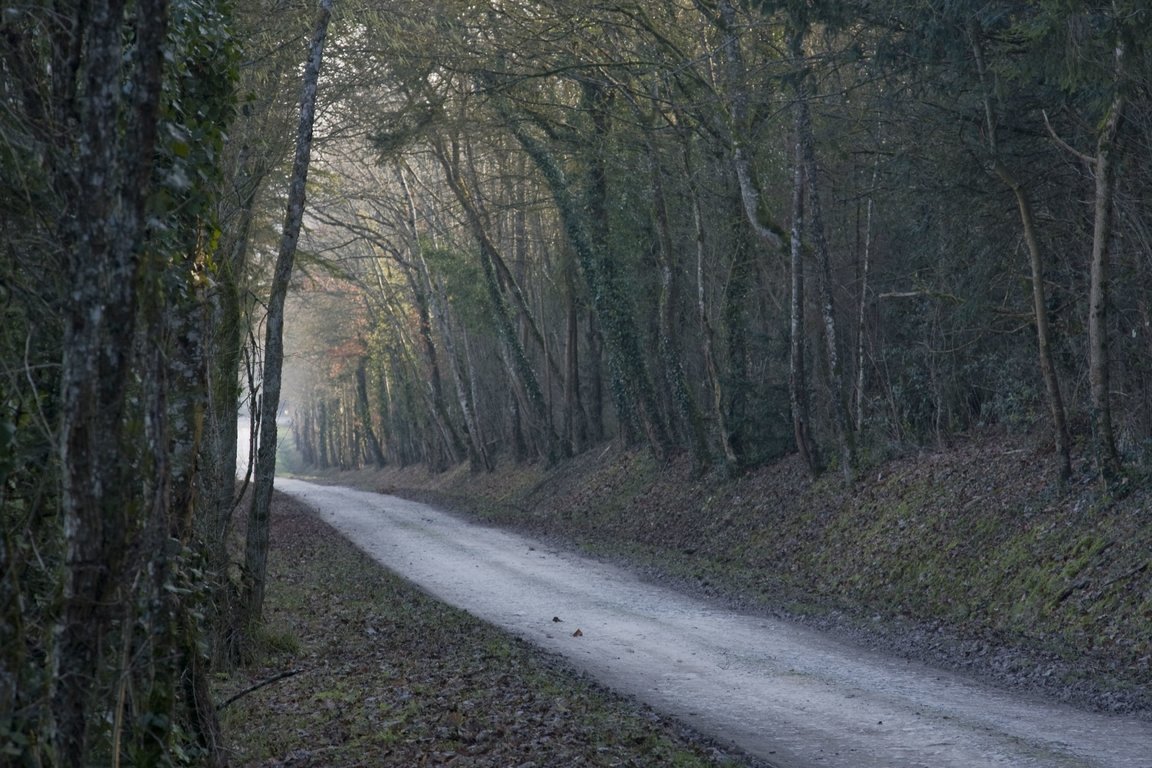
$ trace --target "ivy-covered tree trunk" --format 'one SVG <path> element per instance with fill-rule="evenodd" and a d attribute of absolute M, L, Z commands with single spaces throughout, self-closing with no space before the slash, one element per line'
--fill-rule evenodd
<path fill-rule="evenodd" d="M 127 407 L 132 389 L 133 354 L 141 280 L 155 278 L 154 264 L 145 265 L 141 253 L 146 232 L 145 205 L 150 192 L 157 139 L 168 9 L 164 0 L 144 0 L 129 11 L 122 2 L 98 4 L 57 20 L 68 33 L 53 38 L 53 105 L 59 112 L 59 127 L 77 126 L 74 145 L 54 147 L 50 157 L 54 184 L 72 215 L 62 233 L 65 276 L 69 289 L 62 361 L 60 449 L 62 508 L 67 549 L 63 565 L 62 605 L 55 632 L 51 705 L 57 766 L 73 768 L 89 765 L 89 716 L 98 708 L 91 699 L 100 679 L 118 668 L 108 634 L 134 596 L 127 578 L 133 567 L 130 544 L 147 514 L 130 458 L 141 453 Z M 129 58 L 123 47 L 126 40 L 135 39 L 135 55 Z"/>
<path fill-rule="evenodd" d="M 579 203 L 559 162 L 550 150 L 529 132 L 521 117 L 515 114 L 506 103 L 497 102 L 497 107 L 508 128 L 540 171 L 551 192 L 570 243 L 575 251 L 593 299 L 595 312 L 605 343 L 614 399 L 622 428 L 633 418 L 637 418 L 651 449 L 662 459 L 669 454 L 671 447 L 665 424 L 660 418 L 655 395 L 635 323 L 631 315 L 630 302 L 622 293 L 612 261 L 605 252 L 606 244 L 593 234 L 594 228 L 606 226 L 606 209 L 594 199 L 583 205 Z M 602 183 L 604 158 L 591 157 L 593 177 L 589 186 L 595 189 Z M 606 127 L 597 128 L 597 145 L 606 139 Z M 599 198 L 603 193 L 593 192 L 593 198 Z M 592 213 L 584 212 L 591 205 Z"/>
<path fill-rule="evenodd" d="M 304 74 L 296 148 L 281 241 L 274 271 L 266 319 L 260 432 L 253 497 L 249 511 L 245 555 L 245 576 L 242 623 L 247 627 L 261 622 L 266 582 L 270 508 L 276 465 L 277 431 L 283 361 L 283 337 L 284 307 L 302 223 L 319 77 L 326 35 L 332 10 L 332 0 L 321 0 Z"/>
<path fill-rule="evenodd" d="M 580 316 L 575 285 L 574 266 L 569 262 L 564 265 L 564 279 L 566 300 L 565 313 L 565 349 L 564 380 L 563 438 L 567 443 L 572 454 L 579 454 L 589 441 L 588 417 L 585 411 L 581 385 L 580 360 Z"/>
<path fill-rule="evenodd" d="M 587 353 L 585 358 L 587 369 L 588 394 L 586 399 L 588 419 L 588 443 L 593 444 L 598 443 L 606 438 L 604 379 L 603 371 L 604 365 L 604 343 L 594 309 L 581 307 L 586 318 L 586 331 Z"/>
<path fill-rule="evenodd" d="M 658 346 L 662 373 L 672 401 L 670 410 L 677 415 L 697 474 L 702 474 L 708 467 L 710 460 L 703 419 L 686 379 L 676 321 L 682 302 L 681 281 L 672 234 L 661 169 L 656 151 L 649 138 L 645 146 L 648 157 L 653 197 L 653 211 L 656 222 L 657 253 L 660 257 L 660 290 L 657 307 Z"/>
<path fill-rule="evenodd" d="M 751 254 L 754 244 L 747 226 L 736 216 L 731 271 L 724 285 L 722 314 L 727 366 L 722 374 L 726 381 L 726 408 L 732 448 L 737 459 L 737 468 L 746 466 L 752 443 L 749 432 L 751 399 L 750 395 L 751 385 L 748 368 L 748 334 L 746 304 L 752 276 Z"/>
<path fill-rule="evenodd" d="M 239 504 L 236 487 L 238 434 L 238 414 L 241 396 L 240 375 L 244 356 L 246 311 L 244 295 L 244 284 L 256 196 L 264 177 L 263 162 L 244 154 L 239 160 L 239 170 L 233 183 L 239 194 L 233 220 L 222 224 L 226 233 L 216 254 L 217 264 L 205 302 L 207 357 L 208 397 L 202 455 L 204 478 L 203 488 L 206 513 L 201 520 L 212 569 L 216 574 L 225 575 L 228 569 L 228 551 L 226 545 L 232 526 L 233 516 Z M 231 599 L 223 595 L 218 599 L 222 604 Z M 226 621 L 216 629 L 227 631 Z"/>

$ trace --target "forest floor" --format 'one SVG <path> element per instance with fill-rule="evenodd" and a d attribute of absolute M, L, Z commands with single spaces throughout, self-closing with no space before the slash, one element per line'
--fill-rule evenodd
<path fill-rule="evenodd" d="M 466 466 L 435 474 L 418 467 L 328 473 L 322 480 L 429 502 L 485 521 L 547 538 L 638 570 L 652 580 L 738 608 L 793 619 L 862 645 L 958 671 L 1008 689 L 1029 691 L 1094 710 L 1129 713 L 1152 720 L 1152 483 L 1134 475 L 1107 494 L 1082 461 L 1071 483 L 1061 490 L 1049 478 L 1050 455 L 1029 438 L 984 433 L 939 451 L 916 452 L 871 465 L 849 486 L 832 472 L 813 482 L 793 456 L 733 479 L 714 475 L 695 477 L 686 459 L 661 467 L 649 455 L 606 444 L 553 468 L 506 465 L 491 473 L 471 473 Z"/>

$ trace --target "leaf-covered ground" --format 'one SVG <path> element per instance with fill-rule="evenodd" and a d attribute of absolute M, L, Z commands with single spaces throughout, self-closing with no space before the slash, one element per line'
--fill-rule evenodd
<path fill-rule="evenodd" d="M 1082 459 L 1072 483 L 1062 490 L 1050 482 L 1050 455 L 1033 440 L 985 433 L 941 451 L 911 453 L 872 463 L 850 487 L 833 472 L 813 482 L 793 457 L 735 478 L 694 478 L 685 460 L 661 467 L 648 455 L 604 445 L 552 470 L 507 466 L 492 474 L 470 474 L 465 466 L 436 476 L 417 468 L 337 473 L 328 480 L 430 501 L 497 523 L 567 540 L 590 552 L 633 565 L 656 579 L 753 609 L 794 617 L 864 643 L 977 675 L 1007 687 L 1030 690 L 1095 708 L 1152 716 L 1152 489 L 1147 478 L 1132 472 L 1123 486 L 1104 490 Z"/>
<path fill-rule="evenodd" d="M 358 766 L 441 766 L 519 768 L 562 766 L 701 766 L 744 765 L 664 719 L 575 675 L 555 660 L 457 610 L 446 607 L 382 569 L 294 501 L 278 496 L 273 511 L 270 581 L 261 661 L 218 680 L 217 700 L 223 702 L 266 681 L 273 681 L 228 703 L 221 716 L 235 766 L 349 767 Z"/>

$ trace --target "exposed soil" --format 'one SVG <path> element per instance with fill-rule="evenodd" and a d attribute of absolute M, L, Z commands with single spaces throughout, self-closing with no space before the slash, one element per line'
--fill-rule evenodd
<path fill-rule="evenodd" d="M 1146 482 L 1130 476 L 1109 495 L 1084 469 L 1064 491 L 1045 480 L 1048 456 L 1028 440 L 984 435 L 944 451 L 909 455 L 874 465 L 850 487 L 832 476 L 812 482 L 793 458 L 731 480 L 714 476 L 694 478 L 686 460 L 660 467 L 645 453 L 604 446 L 553 469 L 508 466 L 490 474 L 470 474 L 466 467 L 435 475 L 418 468 L 337 473 L 327 480 L 433 502 L 489 521 L 575 544 L 588 552 L 636 567 L 653 579 L 750 609 L 799 620 L 861 643 L 964 672 L 1008 688 L 1028 690 L 1090 708 L 1152 718 L 1152 496 Z"/>

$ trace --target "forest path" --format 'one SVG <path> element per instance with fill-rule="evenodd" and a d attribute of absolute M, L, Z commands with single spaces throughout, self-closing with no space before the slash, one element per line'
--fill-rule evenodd
<path fill-rule="evenodd" d="M 780 768 L 982 768 L 990 765 L 1017 768 L 1152 768 L 1152 723 L 1089 713 L 992 689 L 950 673 L 846 645 L 808 629 L 780 621 L 736 613 L 642 581 L 626 571 L 507 532 L 470 523 L 429 506 L 395 497 L 280 478 L 275 487 L 312 507 L 325 520 L 381 564 L 441 599 L 564 657 L 608 687 L 634 697 L 708 735 Z"/>

